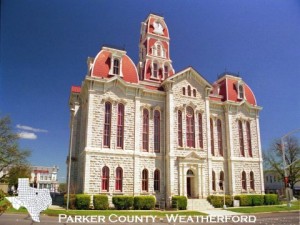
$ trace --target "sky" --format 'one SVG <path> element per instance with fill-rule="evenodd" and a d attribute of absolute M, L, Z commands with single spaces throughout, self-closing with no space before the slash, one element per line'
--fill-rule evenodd
<path fill-rule="evenodd" d="M 218 75 L 226 71 L 239 74 L 254 92 L 258 103 L 263 109 L 260 114 L 260 123 L 262 146 L 264 150 L 268 149 L 273 140 L 300 127 L 300 0 L 188 0 L 183 1 L 175 0 L 27 0 L 1 0 L 0 29 L 0 118 L 9 114 L 15 132 L 20 133 L 20 148 L 30 149 L 32 153 L 29 160 L 32 165 L 45 166 L 59 166 L 59 181 L 66 180 L 66 159 L 69 147 L 69 122 L 70 116 L 68 102 L 71 85 L 81 85 L 87 71 L 86 57 L 95 57 L 103 45 L 109 44 L 124 47 L 134 62 L 138 63 L 138 49 L 140 26 L 150 13 L 160 14 L 164 17 L 170 33 L 170 54 L 175 72 L 191 66 L 211 83 L 217 80 Z"/>

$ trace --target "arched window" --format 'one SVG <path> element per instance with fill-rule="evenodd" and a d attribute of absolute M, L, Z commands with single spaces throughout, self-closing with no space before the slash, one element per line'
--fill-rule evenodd
<path fill-rule="evenodd" d="M 238 93 L 239 91 L 238 95 L 240 99 L 243 99 L 244 97 L 244 88 L 242 84 L 241 83 L 238 87 Z"/>
<path fill-rule="evenodd" d="M 216 172 L 212 171 L 212 190 L 215 191 L 216 191 L 216 178 L 215 173 Z"/>
<path fill-rule="evenodd" d="M 157 63 L 153 63 L 153 77 L 157 78 L 158 76 L 158 64 Z"/>
<path fill-rule="evenodd" d="M 148 192 L 148 170 L 146 169 L 145 168 L 142 172 L 142 191 L 144 191 Z"/>
<path fill-rule="evenodd" d="M 198 118 L 199 134 L 199 147 L 202 148 L 203 148 L 203 121 L 202 114 L 200 113 L 198 114 Z"/>
<path fill-rule="evenodd" d="M 238 123 L 239 134 L 239 138 L 240 152 L 242 156 L 245 156 L 244 145 L 243 130 L 242 122 L 239 120 Z"/>
<path fill-rule="evenodd" d="M 113 74 L 118 75 L 120 74 L 120 63 L 119 59 L 114 59 L 113 64 Z"/>
<path fill-rule="evenodd" d="M 186 90 L 184 86 L 182 89 L 183 96 L 184 95 L 186 95 Z"/>
<path fill-rule="evenodd" d="M 247 141 L 248 152 L 250 157 L 254 156 L 252 154 L 252 149 L 251 136 L 250 123 L 248 120 L 246 124 Z"/>
<path fill-rule="evenodd" d="M 143 132 L 142 136 L 143 144 L 143 149 L 144 151 L 148 151 L 149 149 L 149 111 L 146 109 L 144 109 L 143 112 Z"/>
<path fill-rule="evenodd" d="M 194 119 L 194 112 L 192 108 L 191 107 L 187 107 L 186 114 L 186 131 L 187 147 L 195 147 L 195 136 Z"/>
<path fill-rule="evenodd" d="M 250 189 L 255 190 L 254 174 L 252 170 L 250 173 Z"/>
<path fill-rule="evenodd" d="M 213 125 L 213 121 L 211 117 L 210 122 L 210 133 L 211 147 L 211 155 L 215 156 L 213 155 L 215 155 L 214 150 L 214 134 Z"/>
<path fill-rule="evenodd" d="M 105 105 L 105 111 L 104 128 L 104 143 L 103 141 L 104 146 L 109 148 L 110 146 L 110 141 L 111 125 L 111 104 L 110 102 L 106 102 Z"/>
<path fill-rule="evenodd" d="M 117 130 L 117 147 L 119 148 L 123 148 L 124 136 L 124 105 L 120 103 L 118 105 L 118 113 Z"/>
<path fill-rule="evenodd" d="M 159 45 L 157 45 L 157 56 L 159 56 L 160 58 L 161 54 L 161 46 Z"/>
<path fill-rule="evenodd" d="M 191 96 L 191 87 L 192 86 L 188 85 L 188 96 Z"/>
<path fill-rule="evenodd" d="M 121 191 L 122 193 L 122 185 L 123 175 L 123 171 L 121 167 L 118 167 L 116 170 L 115 186 L 115 190 L 117 191 Z"/>
<path fill-rule="evenodd" d="M 219 184 L 220 190 L 224 190 L 224 184 L 225 186 L 224 181 L 224 173 L 222 170 L 220 173 L 220 177 Z"/>
<path fill-rule="evenodd" d="M 106 166 L 105 165 L 102 169 L 102 191 L 107 191 L 108 193 L 109 189 L 109 168 Z"/>
<path fill-rule="evenodd" d="M 196 89 L 193 89 L 193 97 L 196 97 Z"/>
<path fill-rule="evenodd" d="M 154 113 L 154 152 L 160 152 L 160 112 L 157 110 L 155 110 Z"/>
<path fill-rule="evenodd" d="M 222 126 L 221 121 L 219 118 L 217 121 L 217 131 L 218 141 L 218 145 L 219 155 L 222 156 L 223 156 L 223 149 L 222 134 Z"/>
<path fill-rule="evenodd" d="M 181 148 L 183 146 L 183 142 L 182 137 L 183 133 L 182 132 L 182 113 L 179 109 L 178 114 L 178 144 Z"/>
<path fill-rule="evenodd" d="M 246 173 L 244 170 L 242 173 L 242 188 L 243 190 L 247 190 L 247 186 Z"/>
<path fill-rule="evenodd" d="M 154 191 L 160 191 L 160 172 L 157 168 L 154 172 Z"/>

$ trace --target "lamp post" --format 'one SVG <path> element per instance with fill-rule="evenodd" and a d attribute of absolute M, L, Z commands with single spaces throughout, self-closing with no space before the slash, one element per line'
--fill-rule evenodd
<path fill-rule="evenodd" d="M 68 165 L 68 176 L 67 180 L 68 178 L 67 195 L 67 202 L 66 209 L 69 210 L 69 206 L 70 190 L 70 185 L 71 181 L 70 180 L 71 172 L 71 168 L 72 152 L 73 132 L 73 120 L 74 112 L 75 112 L 74 108 L 72 108 L 70 109 L 71 113 L 71 126 L 70 139 L 69 148 Z"/>
<path fill-rule="evenodd" d="M 290 201 L 292 196 L 290 194 L 290 189 L 291 188 L 287 187 L 287 180 L 288 178 L 287 169 L 290 165 L 287 166 L 286 164 L 285 153 L 284 139 L 291 135 L 292 134 L 300 131 L 300 128 L 297 129 L 292 131 L 286 134 L 281 137 L 281 147 L 283 162 L 284 177 L 285 185 L 285 190 L 287 198 L 288 204 L 287 202 L 287 207 L 291 207 L 291 205 Z"/>

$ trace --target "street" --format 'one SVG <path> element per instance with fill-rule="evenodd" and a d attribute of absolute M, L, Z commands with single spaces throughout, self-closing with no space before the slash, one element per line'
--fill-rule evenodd
<path fill-rule="evenodd" d="M 300 215 L 298 210 L 293 212 L 281 212 L 271 213 L 255 214 L 251 215 L 256 217 L 256 223 L 250 222 L 235 222 L 231 221 L 226 223 L 213 221 L 207 222 L 194 222 L 196 224 L 216 224 L 243 225 L 248 224 L 271 225 L 299 225 L 300 221 Z M 97 222 L 83 222 L 75 223 L 63 221 L 59 222 L 58 216 L 40 216 L 41 223 L 32 222 L 31 218 L 27 215 L 23 214 L 4 214 L 0 216 L 0 225 L 19 225 L 17 224 L 24 225 L 38 225 L 36 224 L 44 225 L 65 224 L 63 225 L 71 224 L 75 225 L 84 224 L 112 224 L 117 225 L 121 224 L 125 225 L 133 223 L 125 222 L 124 223 L 118 222 L 113 223 L 111 222 L 107 222 L 103 223 L 103 221 Z M 154 222 L 148 222 L 148 224 L 166 225 L 169 224 L 188 224 L 193 222 L 176 222 L 178 223 L 168 222 L 165 217 L 163 220 L 158 219 Z"/>

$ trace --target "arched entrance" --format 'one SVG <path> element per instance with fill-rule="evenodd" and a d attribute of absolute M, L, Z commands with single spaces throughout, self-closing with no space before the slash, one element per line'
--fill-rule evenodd
<path fill-rule="evenodd" d="M 195 178 L 194 172 L 190 169 L 187 172 L 187 180 L 186 184 L 187 192 L 187 196 L 188 198 L 192 198 L 195 197 L 195 192 L 194 188 Z"/>

